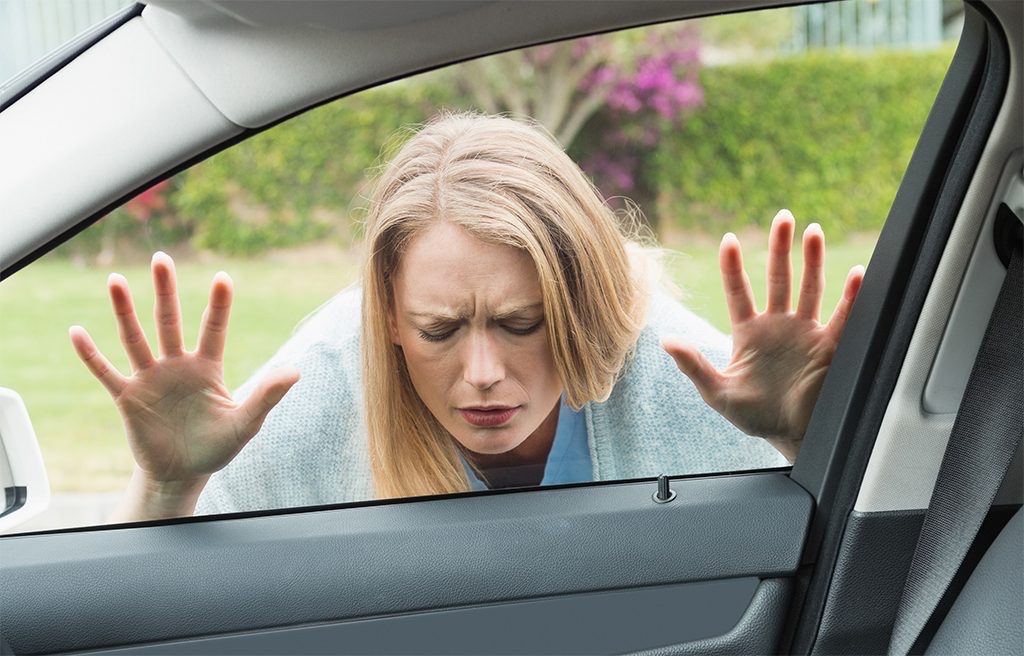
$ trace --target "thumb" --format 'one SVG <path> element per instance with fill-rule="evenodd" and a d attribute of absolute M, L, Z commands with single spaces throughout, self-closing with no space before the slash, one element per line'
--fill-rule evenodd
<path fill-rule="evenodd" d="M 661 339 L 662 346 L 665 350 L 674 360 L 677 366 L 694 384 L 704 400 L 709 403 L 716 397 L 721 386 L 722 376 L 713 365 L 700 351 L 687 341 L 677 336 L 667 336 Z"/>
<path fill-rule="evenodd" d="M 269 412 L 282 400 L 285 395 L 300 378 L 300 372 L 295 367 L 285 367 L 273 371 L 266 375 L 259 383 L 254 391 L 242 404 L 241 410 L 248 419 L 247 427 L 250 437 L 255 435 L 262 426 Z"/>

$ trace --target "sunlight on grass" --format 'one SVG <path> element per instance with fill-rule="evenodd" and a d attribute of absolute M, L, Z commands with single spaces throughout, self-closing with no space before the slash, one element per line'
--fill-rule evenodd
<path fill-rule="evenodd" d="M 718 266 L 718 239 L 707 236 L 679 236 L 665 240 L 664 246 L 669 249 L 664 262 L 667 276 L 682 290 L 682 300 L 689 307 L 725 333 L 730 333 L 730 324 Z M 842 243 L 826 242 L 826 287 L 822 307 L 822 319 L 827 321 L 838 300 L 847 274 L 856 264 L 867 265 L 877 239 L 877 234 L 852 235 Z M 739 235 L 746 269 L 750 278 L 759 312 L 764 309 L 766 299 L 767 233 L 751 231 Z M 802 267 L 802 258 L 799 252 L 793 251 L 793 266 L 794 308 Z M 798 225 L 798 234 L 803 227 Z"/>
<path fill-rule="evenodd" d="M 124 374 L 130 371 L 121 348 L 106 291 L 107 270 L 79 267 L 66 260 L 50 258 L 32 265 L 0 284 L 0 313 L 3 317 L 3 333 L 0 342 L 0 386 L 12 388 L 23 396 L 38 437 L 54 491 L 111 491 L 123 488 L 132 465 L 118 413 L 108 394 L 80 363 L 71 346 L 66 330 L 75 323 L 86 327 L 102 351 Z M 234 278 L 235 295 L 225 360 L 225 379 L 229 388 L 237 387 L 285 341 L 300 320 L 356 278 L 356 258 L 344 252 L 300 252 L 250 261 L 223 258 L 214 264 L 201 261 L 177 263 L 186 345 L 193 348 L 212 276 L 222 268 Z M 117 268 L 129 279 L 140 318 L 155 353 L 156 346 L 152 317 L 153 292 L 147 263 Z"/>

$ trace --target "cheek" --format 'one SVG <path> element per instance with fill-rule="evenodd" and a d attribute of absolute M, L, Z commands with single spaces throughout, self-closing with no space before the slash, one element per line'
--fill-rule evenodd
<path fill-rule="evenodd" d="M 413 331 L 401 330 L 396 332 L 397 337 L 396 344 L 400 346 L 411 379 L 421 397 L 425 399 L 431 396 L 437 396 L 451 384 L 453 377 L 457 377 L 459 373 L 457 360 L 451 349 L 447 349 L 434 344 L 426 343 Z"/>
<path fill-rule="evenodd" d="M 527 384 L 535 393 L 550 394 L 554 392 L 561 393 L 562 383 L 558 374 L 552 349 L 546 335 L 538 335 L 536 339 L 522 346 L 509 360 L 514 363 L 517 378 Z"/>

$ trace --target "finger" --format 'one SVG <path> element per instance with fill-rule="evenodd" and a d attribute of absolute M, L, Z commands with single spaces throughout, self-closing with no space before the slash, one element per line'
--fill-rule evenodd
<path fill-rule="evenodd" d="M 91 337 L 83 327 L 73 325 L 69 330 L 69 336 L 76 353 L 92 374 L 99 380 L 112 396 L 117 397 L 125 386 L 126 380 L 117 370 L 99 351 Z"/>
<path fill-rule="evenodd" d="M 151 366 L 155 361 L 136 313 L 128 282 L 122 275 L 114 273 L 108 277 L 108 288 L 117 323 L 121 341 L 133 370 L 138 371 Z"/>
<path fill-rule="evenodd" d="M 723 237 L 720 247 L 719 262 L 723 285 L 731 320 L 734 325 L 747 320 L 755 316 L 756 312 L 752 288 L 748 277 L 744 269 L 740 244 L 736 236 L 732 233 L 728 233 Z"/>
<path fill-rule="evenodd" d="M 829 321 L 827 328 L 837 342 L 842 333 L 862 283 L 864 275 L 864 268 L 858 264 L 850 270 L 845 283 L 843 293 Z"/>
<path fill-rule="evenodd" d="M 773 220 L 769 235 L 769 242 L 767 272 L 767 312 L 788 312 L 791 305 L 791 280 L 792 276 L 790 256 L 791 244 L 795 228 L 795 221 L 791 213 L 784 209 L 779 211 Z"/>
<path fill-rule="evenodd" d="M 673 336 L 668 336 L 661 339 L 662 346 L 665 350 L 675 361 L 677 366 L 694 384 L 704 400 L 710 404 L 717 398 L 723 383 L 723 376 L 701 352 L 683 339 Z"/>
<path fill-rule="evenodd" d="M 208 304 L 202 319 L 197 347 L 198 354 L 212 360 L 221 361 L 225 346 L 232 296 L 232 281 L 226 272 L 219 272 L 214 276 L 211 287 Z"/>
<path fill-rule="evenodd" d="M 288 367 L 273 371 L 264 378 L 250 396 L 242 403 L 241 410 L 247 418 L 250 437 L 258 432 L 270 411 L 275 407 L 298 380 L 300 376 L 298 370 L 292 367 Z"/>
<path fill-rule="evenodd" d="M 159 340 L 160 351 L 162 355 L 169 356 L 180 355 L 183 351 L 183 339 L 180 304 L 177 292 L 174 262 L 166 253 L 158 252 L 152 258 L 152 272 L 156 297 L 155 301 L 154 314 Z"/>
<path fill-rule="evenodd" d="M 823 231 L 818 223 L 812 223 L 805 229 L 803 237 L 803 269 L 796 313 L 798 317 L 817 321 L 820 317 L 822 299 L 825 283 L 824 266 L 825 248 Z"/>

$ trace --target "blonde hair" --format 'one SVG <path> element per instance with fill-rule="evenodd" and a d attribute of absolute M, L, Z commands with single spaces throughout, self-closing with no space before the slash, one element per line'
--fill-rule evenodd
<path fill-rule="evenodd" d="M 648 300 L 643 281 L 633 274 L 627 235 L 586 176 L 549 135 L 537 127 L 502 117 L 462 114 L 444 116 L 425 126 L 403 145 L 383 171 L 372 194 L 366 228 L 366 254 L 362 314 L 362 375 L 371 467 L 377 496 L 383 498 L 464 492 L 470 488 L 453 439 L 422 402 L 413 387 L 400 348 L 392 343 L 387 322 L 393 307 L 392 283 L 402 256 L 414 237 L 433 224 L 442 220 L 460 226 L 480 240 L 524 250 L 535 263 L 541 286 L 546 326 L 554 360 L 569 405 L 577 410 L 589 401 L 606 401 L 636 342 Z"/>

